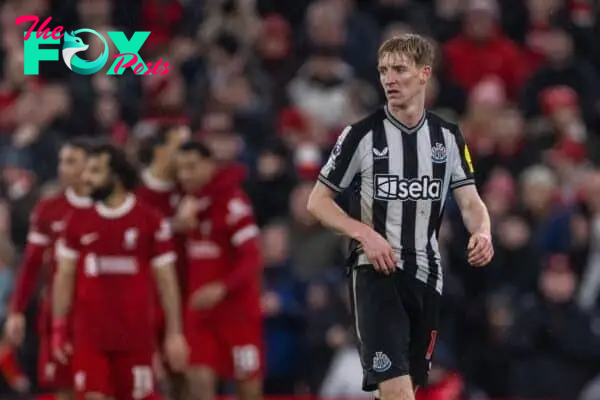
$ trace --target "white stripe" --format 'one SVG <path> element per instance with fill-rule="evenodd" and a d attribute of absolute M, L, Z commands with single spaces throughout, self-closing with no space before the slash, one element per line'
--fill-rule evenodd
<path fill-rule="evenodd" d="M 242 244 L 248 240 L 255 237 L 259 235 L 259 228 L 255 225 L 249 225 L 239 230 L 232 236 L 231 241 L 234 246 L 238 246 Z"/>
<path fill-rule="evenodd" d="M 454 146 L 455 140 L 453 135 L 447 128 L 442 128 L 442 132 L 444 140 L 447 153 L 447 161 L 445 174 L 444 179 L 444 183 L 442 191 L 442 200 L 440 209 L 440 213 L 443 208 L 447 197 L 449 185 L 451 181 L 453 172 L 452 169 L 454 161 L 455 154 L 452 150 L 452 146 Z"/>
<path fill-rule="evenodd" d="M 360 253 L 358 257 L 357 265 L 363 265 L 372 264 L 371 262 L 366 255 L 367 254 L 361 253 Z"/>
<path fill-rule="evenodd" d="M 429 239 L 428 232 L 432 201 L 430 200 L 420 200 L 416 202 L 415 237 L 415 244 L 417 269 L 416 278 L 426 284 L 429 276 L 433 271 L 430 270 L 429 262 L 427 254 L 427 246 Z M 417 134 L 418 177 L 429 176 L 433 176 L 433 169 L 431 157 L 431 151 L 432 145 L 430 136 L 429 125 L 425 124 Z"/>
<path fill-rule="evenodd" d="M 431 238 L 431 245 L 436 257 L 436 262 L 438 266 L 437 270 L 439 274 L 436 284 L 435 288 L 437 292 L 441 294 L 443 289 L 443 269 L 441 266 L 441 260 L 440 256 L 439 245 L 436 236 L 436 232 L 434 231 Z"/>
<path fill-rule="evenodd" d="M 49 237 L 38 232 L 29 232 L 27 239 L 28 243 L 43 246 L 47 245 L 51 242 L 50 241 Z"/>
<path fill-rule="evenodd" d="M 63 258 L 72 260 L 76 259 L 79 255 L 79 253 L 75 250 L 70 248 L 65 245 L 64 241 L 60 240 L 57 244 L 57 254 L 58 258 Z"/>
<path fill-rule="evenodd" d="M 362 342 L 359 326 L 358 304 L 357 301 L 357 278 L 358 270 L 357 268 L 353 268 L 352 273 L 352 281 L 354 310 L 355 328 L 358 340 Z"/>
<path fill-rule="evenodd" d="M 175 252 L 168 252 L 161 255 L 155 257 L 151 260 L 151 264 L 153 268 L 159 268 L 175 263 L 177 257 Z"/>
<path fill-rule="evenodd" d="M 387 143 L 389 150 L 389 174 L 396 175 L 403 178 L 404 158 L 402 137 L 403 133 L 387 119 L 384 122 L 384 128 L 386 133 Z M 401 239 L 402 233 L 403 201 L 389 201 L 386 222 L 386 233 L 388 241 L 398 256 L 401 254 L 402 243 Z M 400 261 L 402 257 L 397 257 L 397 260 Z"/>
<path fill-rule="evenodd" d="M 361 221 L 367 225 L 373 227 L 373 195 L 374 191 L 373 182 L 373 160 L 371 156 L 373 145 L 373 132 L 371 131 L 362 139 L 359 145 L 359 148 L 362 160 L 365 160 L 366 165 L 362 165 L 360 195 L 360 199 Z"/>

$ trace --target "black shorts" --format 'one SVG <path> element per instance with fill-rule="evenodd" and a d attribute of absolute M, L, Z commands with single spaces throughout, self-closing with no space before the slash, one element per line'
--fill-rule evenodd
<path fill-rule="evenodd" d="M 375 270 L 371 265 L 362 265 L 351 269 L 350 287 L 356 333 L 359 340 L 359 349 L 363 372 L 363 391 L 375 391 L 381 382 L 399 376 L 410 375 L 415 386 L 425 386 L 428 379 L 431 357 L 437 336 L 438 317 L 440 305 L 441 295 L 432 288 L 399 270 L 389 276 Z"/>

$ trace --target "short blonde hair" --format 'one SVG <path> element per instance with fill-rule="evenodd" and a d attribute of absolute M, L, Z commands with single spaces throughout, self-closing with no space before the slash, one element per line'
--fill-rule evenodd
<path fill-rule="evenodd" d="M 428 39 L 420 35 L 408 33 L 390 38 L 381 44 L 378 51 L 378 55 L 379 59 L 388 54 L 402 54 L 407 56 L 414 61 L 417 66 L 433 66 L 436 51 L 433 43 Z"/>

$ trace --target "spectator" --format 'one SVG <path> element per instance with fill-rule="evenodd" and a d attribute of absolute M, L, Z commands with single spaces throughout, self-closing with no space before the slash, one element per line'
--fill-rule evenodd
<path fill-rule="evenodd" d="M 496 77 L 500 79 L 511 98 L 515 98 L 518 94 L 520 86 L 526 77 L 525 66 L 518 46 L 503 34 L 498 25 L 499 9 L 495 0 L 470 0 L 466 9 L 463 21 L 463 32 L 458 36 L 447 43 L 444 52 L 448 62 L 448 70 L 453 79 L 465 89 L 469 91 L 483 79 L 491 77 Z"/>

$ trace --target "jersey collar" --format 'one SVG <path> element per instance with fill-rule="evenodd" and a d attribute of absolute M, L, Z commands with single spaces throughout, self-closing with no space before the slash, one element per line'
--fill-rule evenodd
<path fill-rule="evenodd" d="M 69 187 L 65 190 L 64 194 L 67 201 L 70 205 L 76 208 L 89 208 L 92 204 L 92 200 L 88 197 L 81 196 L 77 195 L 73 189 Z"/>
<path fill-rule="evenodd" d="M 406 133 L 414 133 L 418 131 L 424 125 L 426 118 L 426 111 L 424 111 L 418 123 L 412 127 L 408 127 L 395 117 L 393 115 L 390 111 L 387 105 L 385 104 L 384 109 L 387 119 L 397 128 Z"/>
<path fill-rule="evenodd" d="M 116 208 L 110 208 L 100 202 L 96 203 L 96 210 L 100 216 L 109 219 L 116 219 L 121 217 L 127 214 L 132 210 L 135 205 L 136 201 L 136 197 L 130 193 L 126 198 L 122 205 Z"/>
<path fill-rule="evenodd" d="M 167 192 L 173 189 L 176 184 L 172 181 L 159 179 L 152 175 L 150 169 L 144 169 L 141 175 L 141 179 L 145 186 L 150 189 L 159 192 Z"/>

